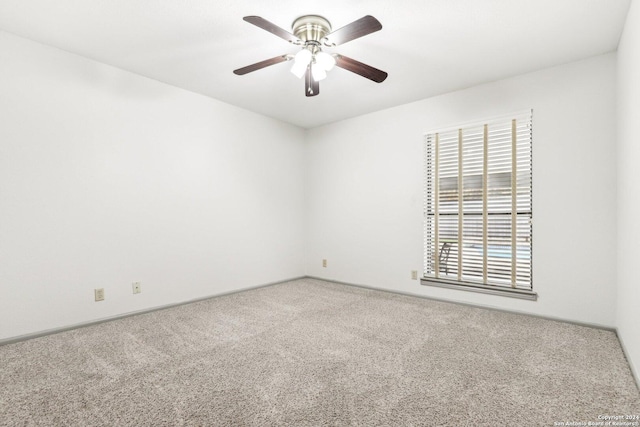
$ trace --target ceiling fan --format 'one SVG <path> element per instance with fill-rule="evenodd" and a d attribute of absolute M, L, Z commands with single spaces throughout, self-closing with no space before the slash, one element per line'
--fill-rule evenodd
<path fill-rule="evenodd" d="M 326 77 L 326 73 L 336 66 L 352 72 L 378 83 L 382 82 L 388 77 L 387 73 L 363 63 L 339 54 L 330 54 L 323 51 L 322 47 L 334 47 L 380 30 L 383 26 L 377 19 L 369 15 L 363 17 L 333 32 L 330 22 L 322 16 L 314 15 L 305 15 L 295 20 L 292 25 L 293 34 L 258 16 L 245 16 L 244 20 L 281 38 L 294 45 L 301 46 L 301 50 L 294 54 L 285 54 L 234 70 L 235 75 L 243 75 L 276 64 L 293 60 L 294 62 L 291 72 L 299 78 L 305 77 L 305 95 L 309 97 L 319 95 L 319 82 Z"/>

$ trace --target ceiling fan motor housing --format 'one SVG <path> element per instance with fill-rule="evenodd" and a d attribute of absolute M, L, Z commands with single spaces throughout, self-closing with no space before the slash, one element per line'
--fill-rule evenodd
<path fill-rule="evenodd" d="M 331 32 L 331 26 L 329 21 L 322 16 L 314 15 L 306 15 L 296 19 L 293 23 L 292 28 L 295 36 L 307 44 L 312 44 L 308 42 L 316 42 L 314 44 L 320 45 L 322 39 Z"/>

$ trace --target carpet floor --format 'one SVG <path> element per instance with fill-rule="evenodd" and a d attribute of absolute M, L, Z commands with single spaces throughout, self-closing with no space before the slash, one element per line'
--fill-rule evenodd
<path fill-rule="evenodd" d="M 546 426 L 603 421 L 602 416 L 640 415 L 640 396 L 615 333 L 554 321 L 376 291 L 310 279 L 303 279 L 99 324 L 0 347 L 0 426 L 160 426 L 164 425 L 233 426 L 280 425 L 305 426 L 331 425 L 394 426 Z"/>

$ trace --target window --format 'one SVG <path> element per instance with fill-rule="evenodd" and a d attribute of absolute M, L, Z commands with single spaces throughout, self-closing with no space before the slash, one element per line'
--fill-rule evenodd
<path fill-rule="evenodd" d="M 532 290 L 532 113 L 528 111 L 503 118 L 430 133 L 425 136 L 424 271 L 423 284 L 501 294 L 534 300 L 537 296 Z"/>

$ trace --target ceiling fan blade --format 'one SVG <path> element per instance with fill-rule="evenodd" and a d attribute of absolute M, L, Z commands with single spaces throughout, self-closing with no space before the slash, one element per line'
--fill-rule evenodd
<path fill-rule="evenodd" d="M 243 75 L 263 68 L 283 62 L 290 60 L 290 56 L 286 55 L 283 55 L 272 58 L 253 64 L 234 70 L 234 74 L 239 75 Z"/>
<path fill-rule="evenodd" d="M 377 31 L 382 30 L 382 24 L 375 18 L 373 16 L 367 15 L 333 32 L 326 36 L 326 41 L 328 45 L 337 46 Z"/>
<path fill-rule="evenodd" d="M 360 75 L 373 81 L 379 83 L 383 82 L 387 78 L 388 74 L 385 72 L 350 58 L 340 55 L 336 55 L 336 66 L 352 72 L 356 74 Z"/>
<path fill-rule="evenodd" d="M 307 69 L 305 76 L 305 95 L 308 97 L 315 96 L 319 94 L 319 82 L 315 81 L 313 78 L 311 70 L 311 65 Z"/>
<path fill-rule="evenodd" d="M 267 20 L 258 16 L 246 16 L 242 19 L 279 37 L 291 43 L 297 43 L 302 42 L 297 37 Z"/>

